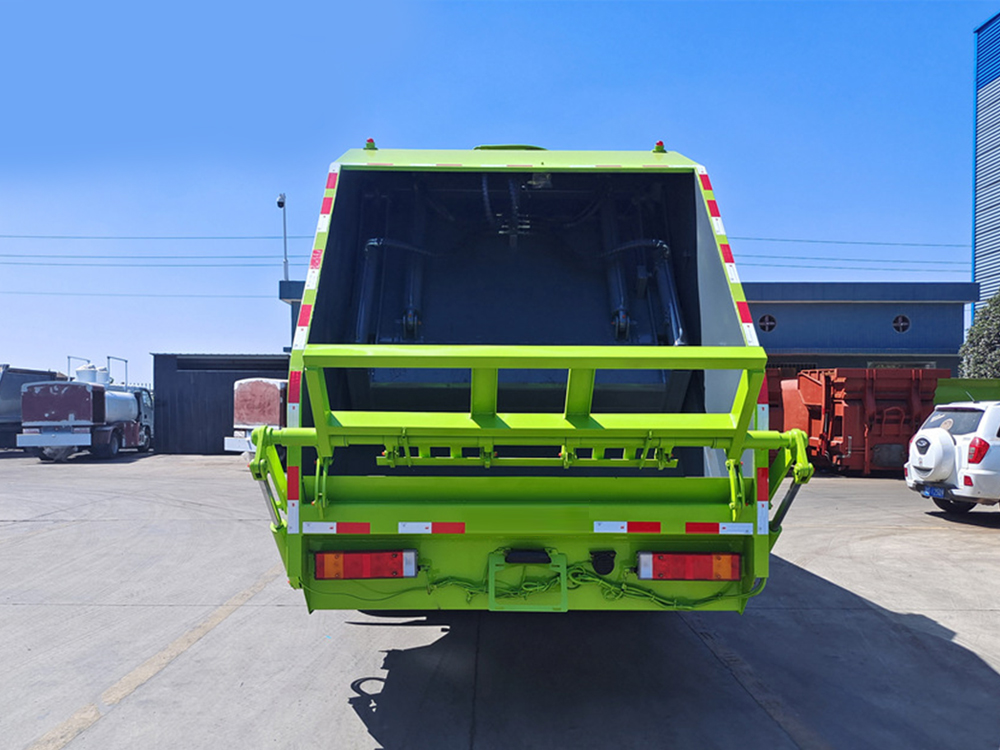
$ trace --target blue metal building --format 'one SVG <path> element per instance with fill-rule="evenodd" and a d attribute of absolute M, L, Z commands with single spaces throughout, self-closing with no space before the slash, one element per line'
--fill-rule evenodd
<path fill-rule="evenodd" d="M 802 369 L 834 367 L 948 367 L 957 376 L 960 360 L 958 350 L 964 339 L 964 306 L 980 298 L 976 283 L 827 283 L 819 282 L 745 283 L 743 287 L 757 328 L 760 343 L 768 352 L 769 366 Z"/>
<path fill-rule="evenodd" d="M 974 210 L 974 280 L 980 284 L 980 300 L 977 309 L 1000 290 L 1000 13 L 976 29 L 976 93 Z"/>

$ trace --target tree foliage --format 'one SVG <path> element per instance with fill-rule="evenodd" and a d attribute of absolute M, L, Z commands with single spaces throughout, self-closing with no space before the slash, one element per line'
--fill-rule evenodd
<path fill-rule="evenodd" d="M 959 352 L 962 359 L 961 370 L 962 378 L 1000 378 L 1000 292 L 991 298 L 986 305 L 975 314 L 974 322 L 969 330 L 967 338 Z"/>

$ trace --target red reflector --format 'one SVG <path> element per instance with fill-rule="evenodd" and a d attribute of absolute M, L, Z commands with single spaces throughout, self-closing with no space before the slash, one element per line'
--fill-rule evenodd
<path fill-rule="evenodd" d="M 288 394 L 288 399 L 289 403 L 300 403 L 301 399 L 301 381 L 302 371 L 292 371 L 289 373 Z"/>
<path fill-rule="evenodd" d="M 711 191 L 713 190 L 708 174 L 700 174 L 699 177 L 703 190 L 707 191 Z"/>
<path fill-rule="evenodd" d="M 719 534 L 719 523 L 688 522 L 685 526 L 685 533 L 690 534 Z"/>
<path fill-rule="evenodd" d="M 432 533 L 437 534 L 465 534 L 465 522 L 432 522 Z"/>
<path fill-rule="evenodd" d="M 970 487 L 974 486 L 972 477 L 967 475 L 963 477 L 963 482 L 964 486 L 966 486 Z"/>
<path fill-rule="evenodd" d="M 978 437 L 976 437 L 969 443 L 968 461 L 973 464 L 977 464 L 981 462 L 986 455 L 989 449 L 989 443 Z"/>
<path fill-rule="evenodd" d="M 752 323 L 753 321 L 749 307 L 747 302 L 743 301 L 737 302 L 737 306 L 742 323 Z"/>
<path fill-rule="evenodd" d="M 330 172 L 328 175 L 328 181 L 327 179 L 326 189 L 330 190 L 334 190 L 336 188 L 338 177 L 338 172 Z"/>
<path fill-rule="evenodd" d="M 731 581 L 740 579 L 740 555 L 733 553 L 674 553 L 640 552 L 638 556 L 638 577 L 643 580 L 696 580 L 709 581 L 724 580 Z"/>
<path fill-rule="evenodd" d="M 336 527 L 338 534 L 370 534 L 370 523 L 366 522 L 338 522 Z"/>
<path fill-rule="evenodd" d="M 399 550 L 383 552 L 323 552 L 315 554 L 316 580 L 378 579 L 414 577 L 416 573 L 416 550 Z"/>
<path fill-rule="evenodd" d="M 734 257 L 731 250 L 731 246 L 727 243 L 721 243 L 720 246 L 720 250 L 723 256 L 724 262 L 729 263 L 734 263 Z"/>
<path fill-rule="evenodd" d="M 720 217 L 720 212 L 716 200 L 708 200 L 707 203 L 711 217 Z"/>
<path fill-rule="evenodd" d="M 631 522 L 631 521 L 627 523 L 627 533 L 646 533 L 657 534 L 661 533 L 661 522 Z"/>

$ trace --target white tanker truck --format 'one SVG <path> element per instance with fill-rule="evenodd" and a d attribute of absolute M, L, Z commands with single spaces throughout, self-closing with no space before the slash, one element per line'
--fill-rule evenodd
<path fill-rule="evenodd" d="M 42 460 L 62 461 L 77 451 L 86 450 L 102 458 L 115 458 L 122 448 L 133 448 L 140 452 L 149 451 L 153 440 L 153 402 L 151 392 L 145 388 L 112 386 L 107 369 L 89 365 L 76 369 L 76 380 L 37 382 L 22 386 L 22 431 L 17 437 L 17 446 L 24 448 L 33 448 Z"/>

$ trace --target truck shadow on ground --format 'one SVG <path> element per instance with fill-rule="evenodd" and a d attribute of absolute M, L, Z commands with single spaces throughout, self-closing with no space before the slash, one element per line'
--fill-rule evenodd
<path fill-rule="evenodd" d="M 764 596 L 749 605 L 747 614 L 577 612 L 559 615 L 490 613 L 436 613 L 397 623 L 355 623 L 359 626 L 429 628 L 444 633 L 428 646 L 386 652 L 382 675 L 352 675 L 352 707 L 384 750 L 411 748 L 743 748 L 996 748 L 1000 737 L 1000 717 L 995 709 L 1000 677 L 984 660 L 951 640 L 953 633 L 927 617 L 891 612 L 779 558 L 772 558 L 772 576 Z"/>

